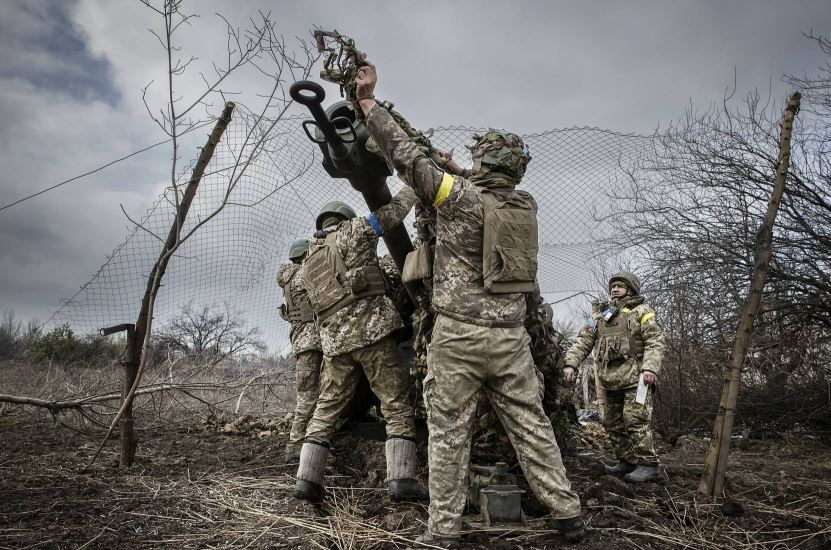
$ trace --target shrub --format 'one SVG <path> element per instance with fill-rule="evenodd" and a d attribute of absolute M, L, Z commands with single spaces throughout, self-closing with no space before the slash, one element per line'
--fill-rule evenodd
<path fill-rule="evenodd" d="M 27 349 L 25 355 L 27 359 L 34 361 L 50 361 L 65 365 L 81 363 L 98 363 L 104 361 L 111 361 L 117 358 L 121 348 L 120 344 L 110 342 L 101 336 L 88 336 L 81 338 L 77 337 L 67 323 L 54 328 L 45 335 L 35 340 Z"/>

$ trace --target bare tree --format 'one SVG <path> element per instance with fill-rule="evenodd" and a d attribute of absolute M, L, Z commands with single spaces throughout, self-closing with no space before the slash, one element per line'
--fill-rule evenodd
<path fill-rule="evenodd" d="M 0 359 L 14 359 L 20 357 L 29 346 L 41 336 L 40 324 L 36 321 L 31 320 L 24 326 L 22 322 L 15 319 L 15 315 L 13 310 L 4 310 L 0 322 Z"/>
<path fill-rule="evenodd" d="M 678 121 L 657 135 L 655 156 L 629 172 L 629 178 L 613 191 L 614 214 L 605 220 L 615 224 L 616 231 L 609 237 L 615 250 L 638 251 L 647 269 L 669 342 L 661 393 L 670 399 L 655 404 L 678 428 L 712 418 L 710 401 L 718 394 L 718 384 L 730 353 L 754 270 L 756 230 L 763 224 L 779 160 L 779 116 L 783 104 L 768 100 L 753 92 L 738 103 L 729 93 L 721 104 L 702 113 L 690 110 Z M 828 373 L 831 302 L 831 136 L 831 72 L 827 65 L 819 75 L 788 79 L 800 91 L 807 90 L 802 103 L 809 116 L 800 116 L 794 126 L 787 182 L 772 237 L 773 254 L 741 381 L 756 391 L 743 406 L 760 405 L 752 410 L 768 420 L 794 421 L 795 411 L 827 410 L 826 385 L 814 383 Z M 831 44 L 825 39 L 812 37 L 831 56 Z"/>
<path fill-rule="evenodd" d="M 184 305 L 180 314 L 170 320 L 158 331 L 153 336 L 154 347 L 173 352 L 173 354 L 195 359 L 209 365 L 244 354 L 265 351 L 265 344 L 256 337 L 260 331 L 256 328 L 246 328 L 240 312 L 234 309 L 226 302 L 221 306 L 204 306 L 200 309 L 194 309 L 191 304 Z"/>
<path fill-rule="evenodd" d="M 220 15 L 226 26 L 227 56 L 223 63 L 213 63 L 213 74 L 199 74 L 203 86 L 193 97 L 185 98 L 179 94 L 177 85 L 196 58 L 182 56 L 182 47 L 177 41 L 177 32 L 184 26 L 191 25 L 196 16 L 182 11 L 182 0 L 140 0 L 160 17 L 163 28 L 151 31 L 160 43 L 167 60 L 166 101 L 162 109 L 153 109 L 147 100 L 147 92 L 152 82 L 144 90 L 145 104 L 151 117 L 172 142 L 169 197 L 176 215 L 167 239 L 154 235 L 162 244 L 161 253 L 149 276 L 146 290 L 136 324 L 108 328 L 108 332 L 123 329 L 128 331 L 128 356 L 125 362 L 127 372 L 122 405 L 112 422 L 107 437 L 123 418 L 122 433 L 122 464 L 130 465 L 136 442 L 132 436 L 132 400 L 148 362 L 155 301 L 168 263 L 182 244 L 232 202 L 233 193 L 249 166 L 262 155 L 272 153 L 275 146 L 274 128 L 293 102 L 285 87 L 295 80 L 308 78 L 317 56 L 305 41 L 298 40 L 299 55 L 293 54 L 276 30 L 276 24 L 268 14 L 260 13 L 260 20 L 251 21 L 251 28 L 241 31 Z M 253 94 L 261 100 L 258 109 L 246 109 L 246 133 L 242 144 L 234 153 L 234 164 L 226 172 L 225 189 L 220 199 L 206 215 L 186 224 L 188 210 L 212 152 L 218 141 L 235 105 L 228 102 L 203 152 L 188 178 L 188 167 L 180 169 L 180 137 L 201 126 L 204 121 L 197 116 L 201 107 L 209 113 L 215 100 L 224 101 L 227 96 L 234 93 L 231 76 L 244 69 L 252 69 L 265 84 L 263 91 Z M 309 166 L 302 166 L 294 176 L 286 175 L 287 181 L 297 177 Z M 90 462 L 94 462 L 106 442 L 105 438 Z M 153 234 L 149 229 L 130 219 L 136 225 Z"/>

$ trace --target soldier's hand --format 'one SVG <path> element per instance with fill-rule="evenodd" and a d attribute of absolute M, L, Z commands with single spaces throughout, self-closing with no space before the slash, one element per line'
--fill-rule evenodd
<path fill-rule="evenodd" d="M 643 378 L 644 382 L 646 385 L 650 385 L 655 383 L 657 379 L 657 375 L 653 372 L 652 371 L 644 370 L 643 373 Z"/>
<path fill-rule="evenodd" d="M 565 382 L 569 384 L 573 383 L 576 379 L 577 375 L 576 370 L 572 367 L 564 367 L 563 371 Z"/>
<path fill-rule="evenodd" d="M 357 86 L 356 93 L 356 99 L 358 100 L 374 98 L 374 89 L 377 82 L 377 75 L 375 66 L 371 64 L 360 66 L 358 69 L 355 80 Z"/>
<path fill-rule="evenodd" d="M 461 166 L 453 160 L 452 155 L 452 151 L 445 151 L 437 149 L 438 153 L 443 161 L 443 168 L 449 173 L 453 175 L 461 176 L 463 174 L 463 170 Z"/>

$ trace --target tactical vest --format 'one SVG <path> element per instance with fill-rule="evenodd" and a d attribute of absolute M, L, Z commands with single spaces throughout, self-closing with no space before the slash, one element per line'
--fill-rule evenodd
<path fill-rule="evenodd" d="M 597 360 L 604 365 L 615 362 L 621 362 L 633 357 L 643 357 L 644 349 L 644 343 L 640 326 L 645 320 L 652 317 L 655 313 L 648 312 L 641 317 L 631 309 L 624 307 L 609 321 L 597 320 Z"/>
<path fill-rule="evenodd" d="M 284 317 L 287 321 L 296 322 L 308 323 L 314 321 L 314 314 L 307 294 L 303 292 L 298 295 L 299 299 L 295 301 L 291 291 L 292 277 L 285 285 L 281 285 L 283 292 L 285 302 Z"/>
<path fill-rule="evenodd" d="M 386 287 L 381 268 L 376 265 L 368 265 L 347 269 L 343 258 L 337 248 L 336 240 L 338 232 L 331 232 L 326 236 L 323 246 L 316 247 L 306 259 L 303 265 L 304 283 L 313 309 L 318 321 L 322 321 L 341 309 L 362 298 L 386 294 Z"/>
<path fill-rule="evenodd" d="M 484 287 L 491 293 L 511 293 L 532 292 L 535 288 L 538 248 L 538 229 L 533 200 L 525 194 L 515 191 L 507 193 L 483 192 L 484 220 L 483 259 Z"/>

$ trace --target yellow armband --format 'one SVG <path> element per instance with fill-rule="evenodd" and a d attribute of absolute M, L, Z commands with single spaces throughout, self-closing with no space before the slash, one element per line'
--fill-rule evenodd
<path fill-rule="evenodd" d="M 433 203 L 434 207 L 439 207 L 445 200 L 451 191 L 454 180 L 453 176 L 445 172 Z"/>

